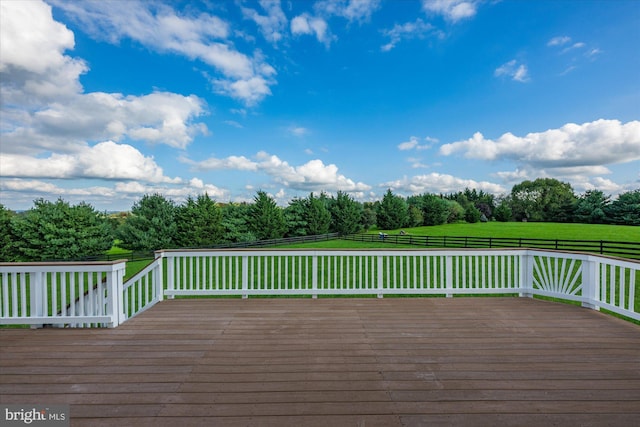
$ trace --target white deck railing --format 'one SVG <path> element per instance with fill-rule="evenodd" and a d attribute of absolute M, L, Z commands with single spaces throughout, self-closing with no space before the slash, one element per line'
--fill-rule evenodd
<path fill-rule="evenodd" d="M 113 262 L 89 262 L 83 263 L 69 262 L 47 263 L 0 263 L 0 324 L 54 325 L 59 326 L 118 326 L 121 322 L 121 300 L 125 261 Z"/>
<path fill-rule="evenodd" d="M 103 272 L 102 280 L 87 279 L 90 270 L 82 270 L 82 264 L 50 264 L 43 270 L 35 270 L 36 264 L 0 264 L 0 323 L 90 325 L 115 326 L 152 306 L 165 297 L 232 295 L 247 297 L 253 295 L 376 295 L 380 297 L 391 294 L 442 295 L 501 294 L 528 296 L 544 296 L 576 301 L 587 307 L 595 309 L 603 308 L 640 321 L 639 309 L 635 303 L 635 297 L 640 288 L 640 262 L 579 253 L 520 249 L 481 250 L 158 250 L 155 261 L 125 283 L 121 283 L 124 263 L 89 263 L 84 267 L 113 264 L 113 272 Z M 60 301 L 70 301 L 66 310 L 60 307 Z M 83 302 L 78 298 L 81 287 L 85 291 Z"/>

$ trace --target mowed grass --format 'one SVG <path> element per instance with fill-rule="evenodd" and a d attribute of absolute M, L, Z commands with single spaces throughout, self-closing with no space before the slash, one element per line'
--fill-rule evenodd
<path fill-rule="evenodd" d="M 430 236 L 491 237 L 526 238 L 572 240 L 600 240 L 634 242 L 640 242 L 640 227 L 617 225 L 589 224 L 558 223 L 510 222 L 490 222 L 486 223 L 458 223 L 435 226 L 428 226 L 402 229 L 411 235 Z M 375 234 L 382 232 L 390 235 L 399 234 L 401 230 L 376 230 L 368 233 Z"/>

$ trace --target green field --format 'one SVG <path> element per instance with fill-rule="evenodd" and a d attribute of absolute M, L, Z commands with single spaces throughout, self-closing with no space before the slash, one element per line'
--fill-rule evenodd
<path fill-rule="evenodd" d="M 435 226 L 428 226 L 404 229 L 404 231 L 412 235 L 427 236 L 451 236 L 528 238 L 551 239 L 576 240 L 600 240 L 640 242 L 640 227 L 613 225 L 562 223 L 486 222 L 488 223 L 458 223 Z M 390 235 L 399 234 L 400 230 L 377 230 L 370 233 L 377 234 L 381 231 Z"/>

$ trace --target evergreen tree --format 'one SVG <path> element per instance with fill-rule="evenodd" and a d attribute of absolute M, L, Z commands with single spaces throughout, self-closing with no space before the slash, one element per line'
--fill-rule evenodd
<path fill-rule="evenodd" d="M 365 230 L 369 230 L 372 227 L 377 224 L 376 211 L 376 205 L 371 202 L 366 202 L 362 204 L 362 226 Z"/>
<path fill-rule="evenodd" d="M 598 190 L 589 190 L 583 195 L 579 197 L 576 206 L 574 213 L 574 221 L 581 223 L 603 223 L 607 222 L 606 211 L 610 203 L 610 196 L 605 196 L 603 192 Z"/>
<path fill-rule="evenodd" d="M 449 206 L 447 201 L 435 195 L 430 194 L 426 194 L 422 196 L 423 198 L 423 209 L 424 225 L 440 225 L 446 223 L 450 212 L 448 208 Z"/>
<path fill-rule="evenodd" d="M 409 223 L 408 210 L 407 204 L 402 197 L 394 195 L 390 189 L 388 189 L 377 209 L 376 214 L 377 226 L 381 229 L 390 230 L 402 228 Z"/>
<path fill-rule="evenodd" d="M 479 221 L 483 214 L 481 213 L 479 209 L 472 205 L 471 205 L 465 210 L 464 215 L 465 220 L 469 223 L 476 223 Z"/>
<path fill-rule="evenodd" d="M 173 201 L 168 200 L 162 194 L 144 195 L 140 201 L 133 204 L 131 214 L 117 232 L 121 241 L 118 245 L 125 249 L 137 251 L 151 251 L 172 248 L 176 245 L 177 230 L 176 215 L 177 209 Z"/>
<path fill-rule="evenodd" d="M 295 198 L 290 201 L 288 206 L 284 210 L 284 217 L 287 231 L 286 235 L 291 237 L 308 235 L 308 225 L 306 219 L 306 200 L 298 198 Z"/>
<path fill-rule="evenodd" d="M 12 234 L 16 237 L 15 246 L 18 259 L 26 261 L 59 260 L 65 260 L 78 259 L 102 254 L 113 246 L 113 236 L 111 228 L 105 215 L 99 213 L 89 204 L 83 203 L 73 206 L 60 199 L 54 203 L 41 199 L 34 201 L 34 207 L 22 215 L 13 219 L 11 223 Z"/>
<path fill-rule="evenodd" d="M 637 190 L 630 191 L 620 194 L 616 200 L 611 203 L 607 210 L 611 222 L 615 224 L 628 225 L 640 225 L 640 189 L 635 189 Z"/>
<path fill-rule="evenodd" d="M 497 221 L 502 222 L 507 222 L 511 220 L 512 216 L 512 211 L 509 205 L 508 200 L 503 200 L 496 208 L 494 211 L 494 216 Z"/>
<path fill-rule="evenodd" d="M 464 220 L 465 214 L 466 209 L 462 206 L 456 200 L 452 200 L 442 199 L 446 202 L 447 212 L 447 218 L 446 223 L 453 223 Z M 470 203 L 467 203 L 467 209 L 474 206 Z"/>
<path fill-rule="evenodd" d="M 15 243 L 17 239 L 14 235 L 11 224 L 14 217 L 16 216 L 14 212 L 6 208 L 4 205 L 0 204 L 0 262 L 10 262 L 19 260 L 18 255 L 16 252 Z"/>
<path fill-rule="evenodd" d="M 336 232 L 342 235 L 346 235 L 358 232 L 362 229 L 361 219 L 363 210 L 361 205 L 350 197 L 347 193 L 338 190 L 336 197 L 331 199 L 330 208 L 329 208 L 332 218 L 331 227 L 331 231 Z"/>
<path fill-rule="evenodd" d="M 319 235 L 328 233 L 331 223 L 331 214 L 327 207 L 326 196 L 318 198 L 315 198 L 312 193 L 305 201 L 305 216 L 304 216 L 307 226 L 307 231 L 308 235 Z"/>
<path fill-rule="evenodd" d="M 184 204 L 178 207 L 176 212 L 177 232 L 176 242 L 179 247 L 210 247 L 220 243 L 223 237 L 222 217 L 222 213 L 216 202 L 206 194 L 200 195 L 194 200 L 190 195 Z"/>
<path fill-rule="evenodd" d="M 254 198 L 254 203 L 251 209 L 249 222 L 251 230 L 258 240 L 274 239 L 283 237 L 286 230 L 286 226 L 282 210 L 277 205 L 274 199 L 269 196 L 266 192 L 260 190 Z"/>
<path fill-rule="evenodd" d="M 424 221 L 424 217 L 422 211 L 412 204 L 411 206 L 408 206 L 408 216 L 409 218 L 408 227 L 417 227 L 423 225 Z"/>
<path fill-rule="evenodd" d="M 256 236 L 250 231 L 249 221 L 251 210 L 251 205 L 244 203 L 238 204 L 232 203 L 222 207 L 222 216 L 223 240 L 229 243 L 252 242 L 257 240 Z"/>

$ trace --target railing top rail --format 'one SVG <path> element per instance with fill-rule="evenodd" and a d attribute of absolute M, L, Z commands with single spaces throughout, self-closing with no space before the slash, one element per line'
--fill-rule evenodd
<path fill-rule="evenodd" d="M 156 256 L 186 256 L 198 254 L 203 255 L 224 255 L 229 254 L 246 255 L 259 254 L 263 255 L 270 254 L 296 254 L 321 255 L 358 254 L 362 253 L 371 254 L 417 254 L 422 253 L 452 255 L 466 255 L 482 253 L 504 253 L 538 255 L 565 255 L 585 259 L 592 257 L 636 265 L 640 264 L 640 260 L 597 254 L 589 252 L 521 247 L 503 247 L 499 248 L 419 248 L 414 249 L 406 248 L 365 248 L 351 249 L 347 248 L 341 249 L 319 248 L 232 248 L 192 249 L 171 249 L 156 251 Z"/>
<path fill-rule="evenodd" d="M 418 252 L 441 252 L 445 253 L 466 252 L 493 252 L 516 251 L 523 251 L 527 248 L 517 247 L 509 248 L 508 246 L 503 248 L 418 248 L 414 249 L 408 248 L 344 248 L 340 249 L 328 248 L 227 248 L 197 249 L 170 249 L 155 251 L 157 255 L 161 254 L 204 253 L 265 253 L 269 252 L 280 253 L 302 252 L 311 253 L 348 253 L 367 252 L 371 253 L 384 252 L 395 252 L 399 253 Z"/>
<path fill-rule="evenodd" d="M 127 262 L 126 258 L 117 260 L 111 261 L 54 261 L 32 262 L 0 262 L 0 267 L 61 267 L 84 266 L 111 266 L 119 264 L 123 264 Z"/>
<path fill-rule="evenodd" d="M 585 259 L 602 259 L 631 264 L 636 265 L 640 265 L 640 260 L 633 259 L 613 256 L 609 255 L 601 254 L 596 254 L 589 252 L 576 251 L 562 250 L 548 249 L 530 248 L 526 248 L 527 252 L 532 255 L 541 254 L 555 254 L 576 255 Z"/>

